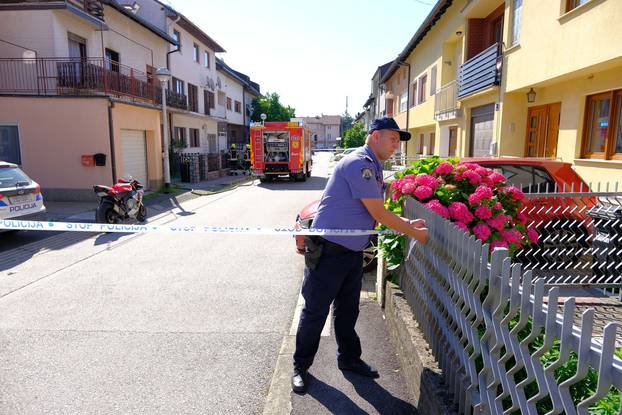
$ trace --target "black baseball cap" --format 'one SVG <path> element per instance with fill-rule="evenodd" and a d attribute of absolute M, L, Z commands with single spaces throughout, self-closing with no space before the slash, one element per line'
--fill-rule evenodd
<path fill-rule="evenodd" d="M 407 141 L 411 139 L 411 134 L 408 132 L 400 129 L 398 125 L 394 119 L 389 117 L 382 117 L 372 121 L 369 131 L 371 134 L 373 131 L 387 129 L 395 131 L 399 133 L 401 141 Z"/>

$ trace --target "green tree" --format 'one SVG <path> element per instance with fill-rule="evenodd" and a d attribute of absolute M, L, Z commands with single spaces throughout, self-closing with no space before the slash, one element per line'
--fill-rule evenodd
<path fill-rule="evenodd" d="M 341 116 L 340 135 L 342 138 L 342 140 L 346 133 L 346 132 L 352 128 L 353 124 L 353 119 L 349 114 L 347 111 Z"/>
<path fill-rule="evenodd" d="M 263 113 L 267 116 L 266 121 L 290 121 L 291 118 L 295 117 L 295 109 L 289 106 L 283 106 L 280 102 L 280 96 L 276 93 L 266 93 L 265 95 L 254 100 L 252 104 L 252 110 L 251 120 L 257 122 L 261 121 L 260 115 Z"/>
<path fill-rule="evenodd" d="M 344 137 L 342 137 L 343 148 L 359 147 L 363 145 L 367 136 L 367 132 L 364 127 L 363 123 L 359 122 L 354 124 L 351 129 L 347 130 Z"/>

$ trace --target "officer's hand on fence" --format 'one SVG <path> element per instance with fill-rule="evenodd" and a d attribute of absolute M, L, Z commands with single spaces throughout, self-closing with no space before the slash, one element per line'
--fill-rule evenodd
<path fill-rule="evenodd" d="M 425 228 L 426 226 L 426 221 L 423 219 L 412 219 L 414 220 L 409 220 L 409 223 L 415 227 L 418 228 Z"/>
<path fill-rule="evenodd" d="M 411 225 L 412 226 L 411 231 L 412 232 L 408 232 L 408 235 L 412 237 L 418 241 L 423 244 L 427 243 L 429 237 L 428 232 L 428 228 Z"/>

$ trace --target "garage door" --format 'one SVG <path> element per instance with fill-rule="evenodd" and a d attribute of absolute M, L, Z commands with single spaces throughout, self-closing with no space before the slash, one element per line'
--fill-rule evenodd
<path fill-rule="evenodd" d="M 481 156 L 490 156 L 490 147 L 492 142 L 493 134 L 494 104 L 490 104 L 482 107 L 473 108 L 471 112 L 471 137 L 470 156 L 476 157 Z"/>
<path fill-rule="evenodd" d="M 147 174 L 147 156 L 145 131 L 139 130 L 121 130 L 121 148 L 122 154 L 124 175 L 131 175 L 146 187 L 148 187 Z"/>

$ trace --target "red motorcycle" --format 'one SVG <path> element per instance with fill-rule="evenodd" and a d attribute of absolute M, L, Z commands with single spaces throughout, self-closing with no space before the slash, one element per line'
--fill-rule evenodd
<path fill-rule="evenodd" d="M 143 203 L 143 196 L 144 194 L 143 185 L 135 179 L 130 177 L 128 180 L 120 179 L 110 187 L 101 185 L 92 186 L 99 199 L 99 205 L 96 211 L 96 222 L 101 223 L 115 224 L 122 220 L 131 219 L 135 219 L 139 222 L 145 222 L 147 215 L 146 207 Z"/>

